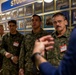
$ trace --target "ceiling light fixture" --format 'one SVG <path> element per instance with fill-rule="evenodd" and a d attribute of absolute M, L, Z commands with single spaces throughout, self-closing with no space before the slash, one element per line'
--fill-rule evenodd
<path fill-rule="evenodd" d="M 36 2 L 40 3 L 44 0 L 35 0 Z"/>
<path fill-rule="evenodd" d="M 47 3 L 49 3 L 53 1 L 54 0 L 43 0 Z"/>

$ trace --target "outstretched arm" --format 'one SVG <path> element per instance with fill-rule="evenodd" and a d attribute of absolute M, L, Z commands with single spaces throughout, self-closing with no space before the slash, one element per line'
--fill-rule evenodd
<path fill-rule="evenodd" d="M 38 45 L 36 41 L 34 49 L 33 54 L 34 55 L 36 53 L 40 53 L 42 54 L 38 54 L 34 56 L 34 58 L 39 66 L 40 72 L 41 70 L 42 75 L 72 75 L 72 74 L 76 75 L 76 35 L 75 37 L 76 33 L 76 28 L 75 28 L 72 33 L 70 39 L 66 54 L 65 55 L 63 58 L 64 59 L 60 62 L 60 66 L 57 68 L 54 67 L 45 60 L 47 59 L 43 59 L 45 58 L 40 55 L 43 55 L 45 51 L 44 52 L 44 48 L 48 46 L 49 48 L 46 49 L 52 48 L 51 47 L 51 43 L 54 41 L 50 40 L 47 42 L 46 39 L 47 41 L 50 37 L 51 40 L 52 37 L 45 36 L 47 37 L 44 38 L 43 36 L 40 41 L 41 41 L 39 46 L 39 43 Z"/>

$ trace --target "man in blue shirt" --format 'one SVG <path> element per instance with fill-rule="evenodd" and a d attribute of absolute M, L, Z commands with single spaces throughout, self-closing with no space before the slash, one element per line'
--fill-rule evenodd
<path fill-rule="evenodd" d="M 53 66 L 48 62 L 47 61 L 43 56 L 44 56 L 45 50 L 45 49 L 48 50 L 54 47 L 52 45 L 54 44 L 53 39 L 52 37 L 48 35 L 48 36 L 43 37 L 39 39 L 39 42 L 38 39 L 35 43 L 35 44 L 32 57 L 33 62 L 38 66 L 42 74 L 43 75 L 76 75 L 76 35 L 75 37 L 76 33 L 76 29 L 75 27 L 71 34 L 68 47 L 66 53 L 63 58 L 63 59 L 60 63 L 59 67 L 57 68 Z"/>

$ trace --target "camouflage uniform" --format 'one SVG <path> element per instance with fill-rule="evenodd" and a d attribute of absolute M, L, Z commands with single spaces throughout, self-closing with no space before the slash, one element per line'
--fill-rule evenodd
<path fill-rule="evenodd" d="M 67 48 L 68 42 L 70 35 L 70 31 L 68 30 L 64 33 L 65 34 L 59 37 L 57 37 L 57 32 L 53 32 L 52 36 L 54 37 L 55 42 L 54 49 L 50 51 L 47 52 L 47 60 L 53 65 L 57 67 L 62 59 L 64 54 L 65 54 L 65 52 L 66 50 L 65 49 L 68 49 Z M 63 48 L 64 50 L 64 51 L 61 52 L 61 51 Z"/>
<path fill-rule="evenodd" d="M 0 53 L 0 75 L 2 75 L 2 67 L 3 57 Z M 1 48 L 2 40 L 2 36 L 0 34 L 0 50 Z"/>
<path fill-rule="evenodd" d="M 2 50 L 1 48 L 0 52 L 3 56 L 3 66 L 2 64 L 3 71 L 3 75 L 18 75 L 18 73 L 19 67 L 17 66 L 19 66 L 17 62 L 17 64 L 14 64 L 11 59 L 12 58 L 6 58 L 4 55 L 4 54 L 6 51 L 14 55 L 15 56 L 19 56 L 21 43 L 23 39 L 24 36 L 18 32 L 14 35 L 13 35 L 9 33 L 8 33 L 3 36 L 2 45 Z M 13 45 L 16 43 L 18 45 Z"/>
<path fill-rule="evenodd" d="M 38 33 L 34 33 L 32 32 L 26 35 L 22 44 L 21 48 L 20 52 L 21 50 L 20 55 L 20 59 L 19 57 L 20 60 L 19 61 L 20 65 L 19 63 L 19 68 L 25 68 L 25 74 L 26 75 L 37 75 L 35 69 L 36 71 L 36 67 L 34 66 L 33 68 L 33 64 L 30 57 L 31 57 L 34 46 L 35 40 L 43 36 L 48 34 L 48 33 L 41 29 L 42 30 Z M 25 54 L 26 52 L 26 56 Z M 25 63 L 25 67 L 24 66 Z M 38 73 L 38 72 L 37 71 L 37 73 Z M 34 74 L 34 73 L 35 73 L 36 74 Z"/>

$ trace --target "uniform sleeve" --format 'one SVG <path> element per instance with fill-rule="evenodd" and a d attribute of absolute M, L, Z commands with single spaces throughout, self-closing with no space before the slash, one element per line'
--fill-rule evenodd
<path fill-rule="evenodd" d="M 0 52 L 3 56 L 4 55 L 6 51 L 5 49 L 6 45 L 5 38 L 3 35 L 2 42 L 0 50 Z"/>
<path fill-rule="evenodd" d="M 23 39 L 21 46 L 19 58 L 19 70 L 20 68 L 24 69 L 25 59 L 26 50 L 25 49 L 25 39 Z"/>
<path fill-rule="evenodd" d="M 75 28 L 72 33 L 70 37 L 69 43 L 66 54 L 64 55 L 63 59 L 60 63 L 59 67 L 57 68 L 54 67 L 50 64 L 48 62 L 40 64 L 40 67 L 39 67 L 42 74 L 43 75 L 74 75 L 72 74 L 76 75 L 76 28 Z"/>

